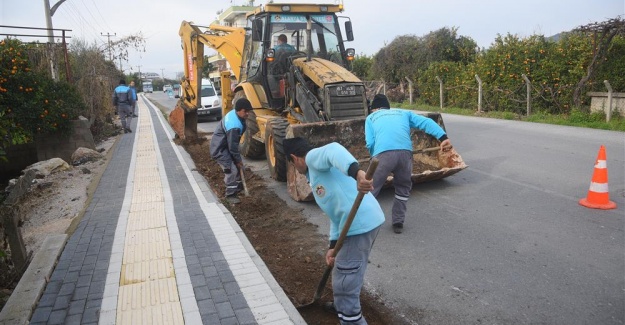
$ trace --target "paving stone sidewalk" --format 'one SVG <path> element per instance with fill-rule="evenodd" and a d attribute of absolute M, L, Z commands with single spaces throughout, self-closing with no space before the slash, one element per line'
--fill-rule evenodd
<path fill-rule="evenodd" d="M 132 120 L 132 133 L 123 134 L 114 147 L 112 156 L 81 222 L 64 247 L 55 268 L 30 320 L 32 324 L 306 324 L 270 273 L 226 208 L 218 202 L 202 176 L 196 172 L 191 159 L 182 148 L 173 144 L 173 132 L 156 107 L 140 95 L 138 106 L 139 117 Z"/>

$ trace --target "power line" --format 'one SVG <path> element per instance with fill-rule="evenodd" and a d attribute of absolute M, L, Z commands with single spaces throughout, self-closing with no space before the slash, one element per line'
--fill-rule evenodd
<path fill-rule="evenodd" d="M 63 8 L 68 8 L 64 12 L 65 16 L 69 18 L 75 25 L 79 27 L 83 34 L 88 34 L 93 35 L 95 39 L 99 39 L 97 32 L 82 16 L 79 10 L 76 8 L 72 2 L 68 2 L 69 6 Z"/>
<path fill-rule="evenodd" d="M 89 8 L 85 5 L 84 1 L 81 1 L 81 2 L 93 20 L 101 29 L 106 29 L 102 27 L 94 16 Z"/>
<path fill-rule="evenodd" d="M 102 20 L 106 26 L 107 26 L 109 30 L 111 29 L 106 20 L 102 15 L 98 7 L 96 2 L 93 0 L 91 0 L 95 7 L 99 15 L 102 19 Z"/>

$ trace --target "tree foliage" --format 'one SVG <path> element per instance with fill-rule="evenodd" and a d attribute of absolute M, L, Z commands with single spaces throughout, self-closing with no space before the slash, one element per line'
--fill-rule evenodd
<path fill-rule="evenodd" d="M 563 34 L 558 40 L 547 39 L 542 34 L 523 37 L 515 35 L 498 35 L 489 48 L 476 52 L 475 43 L 469 38 L 457 35 L 455 29 L 441 29 L 422 37 L 408 36 L 399 37 L 375 55 L 371 72 L 378 78 L 382 78 L 389 83 L 401 83 L 401 78 L 407 76 L 416 82 L 418 99 L 427 104 L 440 105 L 438 76 L 444 83 L 444 106 L 476 107 L 478 100 L 478 85 L 476 74 L 481 79 L 483 88 L 482 107 L 486 110 L 496 110 L 524 114 L 526 110 L 526 85 L 523 74 L 531 81 L 532 110 L 555 114 L 570 114 L 574 107 L 588 107 L 590 98 L 585 95 L 585 91 L 607 91 L 602 80 L 609 80 L 614 91 L 625 91 L 625 77 L 622 72 L 625 67 L 625 36 L 622 17 L 618 17 L 605 22 L 584 26 Z M 412 49 L 413 53 L 407 54 Z"/>
<path fill-rule="evenodd" d="M 83 100 L 86 104 L 87 110 L 81 114 L 90 120 L 91 124 L 103 122 L 110 119 L 114 111 L 111 100 L 112 89 L 116 85 L 120 78 L 120 74 L 113 62 L 105 60 L 105 54 L 101 52 L 96 44 L 89 44 L 79 39 L 72 42 L 70 46 L 70 59 L 73 75 L 73 81 L 80 93 Z"/>
<path fill-rule="evenodd" d="M 56 132 L 67 132 L 70 127 L 69 121 L 78 117 L 79 112 L 84 111 L 84 104 L 77 91 L 74 87 L 63 81 L 57 82 L 45 75 L 32 69 L 27 54 L 31 46 L 15 39 L 7 38 L 0 42 L 0 118 L 0 135 L 2 140 L 0 144 L 0 155 L 4 153 L 4 148 L 10 145 L 26 143 L 32 141 L 35 135 Z"/>
<path fill-rule="evenodd" d="M 145 38 L 143 37 L 140 31 L 137 35 L 130 35 L 123 37 L 118 40 L 112 41 L 106 50 L 110 57 L 111 61 L 115 62 L 122 61 L 128 61 L 129 54 L 129 50 L 133 49 L 139 52 L 145 52 Z"/>
<path fill-rule="evenodd" d="M 365 55 L 357 55 L 354 60 L 352 64 L 352 71 L 356 76 L 362 80 L 372 80 L 373 78 L 371 75 L 371 69 L 373 62 L 373 58 Z"/>
<path fill-rule="evenodd" d="M 417 79 L 421 72 L 425 71 L 431 63 L 443 61 L 458 62 L 465 64 L 474 61 L 477 45 L 471 38 L 458 35 L 457 28 L 449 28 L 445 27 L 421 37 L 410 35 L 398 36 L 388 45 L 375 54 L 372 70 L 375 77 L 394 83 L 403 83 L 406 77 L 413 80 Z"/>
<path fill-rule="evenodd" d="M 588 24 L 577 28 L 574 32 L 580 33 L 589 37 L 592 44 L 592 55 L 586 69 L 586 73 L 579 81 L 574 91 L 573 99 L 576 106 L 581 106 L 581 98 L 582 92 L 587 83 L 594 75 L 602 61 L 607 58 L 609 49 L 613 39 L 616 35 L 625 36 L 625 21 L 621 16 L 604 22 Z"/>

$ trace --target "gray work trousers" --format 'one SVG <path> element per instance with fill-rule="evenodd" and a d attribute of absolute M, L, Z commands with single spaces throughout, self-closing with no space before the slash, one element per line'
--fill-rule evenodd
<path fill-rule="evenodd" d="M 337 312 L 339 318 L 340 324 L 345 325 L 345 324 L 366 325 L 367 323 L 362 313 L 360 301 L 360 295 L 367 266 L 370 253 L 380 228 L 380 226 L 368 232 L 359 235 L 347 236 L 345 239 L 342 247 L 335 259 L 335 264 L 332 273 L 332 283 L 334 298 L 334 306 Z"/>
<path fill-rule="evenodd" d="M 236 195 L 241 189 L 241 180 L 240 173 L 235 163 L 231 162 L 229 166 L 225 166 L 220 164 L 220 166 L 224 172 L 224 181 L 226 188 L 225 195 L 227 196 Z"/>
<path fill-rule="evenodd" d="M 122 127 L 125 129 L 129 129 L 131 125 L 132 115 L 131 109 L 132 111 L 132 109 L 130 105 L 124 104 L 120 104 L 117 109 L 118 111 L 118 115 L 121 121 Z"/>
<path fill-rule="evenodd" d="M 403 224 L 405 220 L 406 210 L 406 204 L 410 196 L 410 192 L 412 188 L 412 182 L 411 178 L 413 163 L 411 151 L 403 150 L 393 150 L 383 152 L 375 156 L 379 160 L 379 164 L 373 177 L 373 183 L 374 189 L 372 193 L 376 198 L 391 172 L 393 175 L 393 185 L 395 192 L 395 196 L 392 209 L 392 224 Z"/>

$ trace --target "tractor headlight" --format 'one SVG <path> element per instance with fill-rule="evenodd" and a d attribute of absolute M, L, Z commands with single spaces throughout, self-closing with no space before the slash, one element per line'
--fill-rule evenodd
<path fill-rule="evenodd" d="M 275 50 L 273 49 L 269 49 L 266 53 L 266 61 L 269 62 L 273 62 L 275 58 Z"/>
<path fill-rule="evenodd" d="M 346 57 L 348 61 L 350 61 L 354 60 L 355 53 L 355 49 L 351 48 L 347 48 L 349 49 L 346 49 Z"/>

